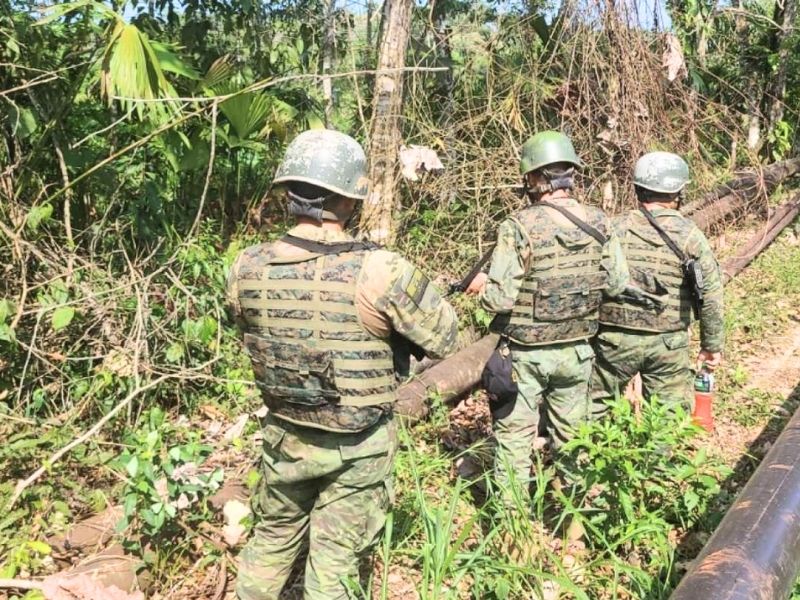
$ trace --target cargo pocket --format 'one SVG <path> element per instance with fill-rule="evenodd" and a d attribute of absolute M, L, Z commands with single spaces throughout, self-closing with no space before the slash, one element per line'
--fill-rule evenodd
<path fill-rule="evenodd" d="M 680 331 L 664 335 L 663 340 L 665 345 L 669 350 L 673 350 L 688 347 L 689 343 L 689 336 L 687 332 L 684 331 Z"/>
<path fill-rule="evenodd" d="M 366 436 L 352 444 L 340 443 L 339 450 L 344 470 L 338 478 L 338 482 L 349 487 L 358 488 L 364 488 L 381 485 L 384 480 L 391 477 L 395 447 L 392 432 L 386 424 L 381 424 Z"/>
<path fill-rule="evenodd" d="M 596 343 L 602 347 L 616 348 L 620 345 L 622 335 L 618 332 L 607 331 L 603 331 L 598 333 L 596 337 Z"/>
<path fill-rule="evenodd" d="M 244 338 L 245 347 L 250 358 L 257 385 L 272 398 L 282 398 L 292 402 L 317 406 L 339 399 L 339 393 L 335 381 L 332 355 L 329 351 L 283 342 L 277 342 L 259 336 L 245 333 Z"/>

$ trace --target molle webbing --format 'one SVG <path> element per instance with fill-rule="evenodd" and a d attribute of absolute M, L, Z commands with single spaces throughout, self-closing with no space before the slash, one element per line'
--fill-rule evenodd
<path fill-rule="evenodd" d="M 603 291 L 607 284 L 607 276 L 601 267 L 603 246 L 579 227 L 565 231 L 554 224 L 544 210 L 534 207 L 521 213 L 519 221 L 529 236 L 531 253 L 528 270 L 513 308 L 505 332 L 514 341 L 527 345 L 542 345 L 587 339 L 597 332 L 597 315 Z M 587 217 L 589 226 L 605 236 L 605 220 L 602 213 L 595 212 Z"/>
<path fill-rule="evenodd" d="M 301 240 L 308 253 L 297 257 L 264 256 L 261 264 L 248 266 L 249 276 L 239 278 L 240 302 L 248 329 L 245 341 L 259 385 L 263 391 L 266 403 L 275 414 L 293 422 L 334 430 L 356 431 L 372 425 L 395 399 L 396 380 L 394 374 L 391 348 L 387 342 L 372 335 L 361 326 L 355 302 L 356 283 L 365 255 L 363 251 L 325 252 L 324 244 Z"/>
<path fill-rule="evenodd" d="M 606 298 L 600 310 L 600 323 L 634 330 L 657 332 L 667 332 L 685 329 L 691 324 L 692 298 L 690 289 L 684 284 L 683 273 L 679 259 L 667 245 L 658 241 L 654 236 L 648 223 L 639 225 L 634 222 L 623 235 L 621 242 L 633 282 L 637 286 L 648 292 L 654 293 L 657 282 L 667 290 L 664 310 L 659 312 L 616 298 Z"/>

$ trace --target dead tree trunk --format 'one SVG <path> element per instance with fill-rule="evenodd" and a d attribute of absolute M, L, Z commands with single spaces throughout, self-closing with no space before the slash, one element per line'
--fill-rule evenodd
<path fill-rule="evenodd" d="M 794 25 L 797 15 L 797 0 L 783 0 L 783 2 L 775 2 L 775 21 L 780 27 L 774 34 L 773 48 L 777 53 L 776 70 L 771 79 L 767 89 L 766 99 L 768 107 L 769 130 L 773 131 L 779 122 L 783 119 L 785 106 L 784 101 L 791 46 L 791 39 Z"/>
<path fill-rule="evenodd" d="M 754 258 L 773 242 L 778 235 L 800 214 L 800 193 L 797 193 L 789 202 L 778 207 L 772 211 L 763 230 L 759 230 L 739 251 L 736 256 L 729 259 L 722 264 L 723 280 L 725 284 L 736 276 L 750 264 Z"/>
<path fill-rule="evenodd" d="M 715 188 L 699 200 L 685 206 L 681 211 L 686 215 L 691 217 L 700 228 L 706 231 L 715 223 L 722 221 L 759 199 L 763 199 L 773 192 L 778 185 L 786 179 L 800 174 L 800 158 L 775 163 L 758 170 L 753 170 L 743 173 L 738 177 Z"/>
<path fill-rule="evenodd" d="M 368 149 L 371 189 L 364 207 L 360 227 L 370 240 L 380 243 L 390 243 L 394 237 L 394 217 L 397 206 L 397 188 L 398 178 L 397 161 L 401 138 L 400 125 L 403 85 L 402 69 L 405 64 L 406 52 L 409 39 L 413 4 L 413 0 L 385 0 L 383 12 L 381 37 L 373 102 L 373 112 L 369 136 Z"/>
<path fill-rule="evenodd" d="M 747 134 L 747 148 L 752 151 L 757 151 L 761 145 L 761 114 L 759 104 L 759 97 L 761 93 L 761 88 L 759 70 L 757 62 L 752 56 L 753 52 L 749 38 L 749 25 L 746 16 L 746 8 L 742 0 L 738 0 L 734 3 L 739 11 L 735 18 L 735 28 L 740 50 L 739 61 L 739 68 L 746 81 L 743 92 L 746 105 L 746 112 L 744 118 L 744 124 Z M 733 163 L 735 167 L 735 158 Z"/>
<path fill-rule="evenodd" d="M 335 38 L 335 20 L 336 0 L 325 0 L 325 9 L 323 49 L 322 64 L 322 83 L 324 103 L 324 121 L 327 128 L 331 128 L 331 119 L 333 107 L 332 81 L 331 76 L 333 61 Z"/>

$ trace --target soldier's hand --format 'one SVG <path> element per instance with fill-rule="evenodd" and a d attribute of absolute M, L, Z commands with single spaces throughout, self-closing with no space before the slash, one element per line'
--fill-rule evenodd
<path fill-rule="evenodd" d="M 696 362 L 696 364 L 698 371 L 704 364 L 708 371 L 713 371 L 721 364 L 722 356 L 722 352 L 712 352 L 705 350 L 701 350 L 698 355 Z"/>
<path fill-rule="evenodd" d="M 479 272 L 473 279 L 465 291 L 466 294 L 471 295 L 477 295 L 483 292 L 486 285 L 488 279 L 488 275 L 483 272 Z"/>

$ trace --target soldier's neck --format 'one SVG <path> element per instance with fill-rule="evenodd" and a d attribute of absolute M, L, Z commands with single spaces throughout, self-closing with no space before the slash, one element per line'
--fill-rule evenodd
<path fill-rule="evenodd" d="M 672 209 L 677 210 L 678 206 L 676 202 L 645 202 L 641 204 L 646 210 L 650 211 L 655 208 L 659 208 Z"/>
<path fill-rule="evenodd" d="M 564 189 L 559 189 L 554 191 L 542 194 L 540 198 L 540 202 L 547 202 L 551 200 L 564 199 L 568 199 L 572 197 L 571 191 Z"/>
<path fill-rule="evenodd" d="M 321 223 L 312 219 L 304 217 L 299 217 L 297 220 L 298 225 L 309 225 L 330 231 L 339 232 L 344 232 L 344 223 L 337 221 L 331 221 L 325 220 Z"/>

